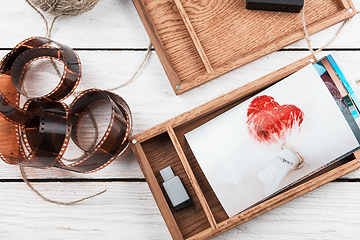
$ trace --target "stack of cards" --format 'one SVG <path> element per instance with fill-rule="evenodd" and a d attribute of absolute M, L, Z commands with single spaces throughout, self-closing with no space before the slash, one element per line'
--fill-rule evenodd
<path fill-rule="evenodd" d="M 360 116 L 359 111 L 360 103 L 357 93 L 357 85 L 355 85 L 351 78 L 345 75 L 345 73 L 340 69 L 343 69 L 340 59 L 337 55 L 333 54 L 334 55 L 329 55 L 321 59 L 313 65 L 329 90 L 342 112 L 357 139 L 360 139 Z"/>

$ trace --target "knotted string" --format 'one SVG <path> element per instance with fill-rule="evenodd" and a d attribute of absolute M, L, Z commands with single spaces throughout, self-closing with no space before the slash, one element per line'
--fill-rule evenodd
<path fill-rule="evenodd" d="M 317 61 L 315 54 L 322 51 L 324 49 L 328 46 L 338 37 L 340 33 L 343 29 L 346 24 L 350 22 L 350 21 L 354 16 L 345 20 L 342 24 L 338 30 L 335 35 L 328 43 L 321 47 L 316 50 L 313 49 L 311 44 L 311 40 L 307 30 L 305 18 L 305 2 L 307 1 L 304 1 L 304 3 L 302 11 L 302 17 L 303 29 L 305 37 L 306 43 L 307 41 L 309 51 L 311 52 L 315 59 L 313 60 Z M 359 10 L 356 14 L 359 14 L 360 12 Z M 357 82 L 360 81 L 359 79 Z"/>

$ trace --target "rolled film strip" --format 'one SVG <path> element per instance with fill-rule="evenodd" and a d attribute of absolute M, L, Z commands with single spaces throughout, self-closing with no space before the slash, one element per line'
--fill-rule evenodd
<path fill-rule="evenodd" d="M 33 37 L 25 40 L 20 43 L 2 59 L 1 63 L 0 72 L 3 76 L 11 77 L 11 81 L 18 93 L 25 95 L 27 94 L 23 91 L 24 77 L 26 71 L 31 62 L 43 58 L 51 58 L 59 61 L 64 64 L 64 68 L 62 76 L 59 83 L 54 90 L 39 98 L 54 101 L 62 100 L 69 96 L 74 91 L 78 84 L 81 76 L 81 66 L 80 59 L 74 51 L 66 45 L 60 44 L 47 38 L 39 37 Z"/>
<path fill-rule="evenodd" d="M 71 138 L 78 147 L 83 150 L 86 155 L 82 158 L 69 165 L 65 165 L 62 161 L 58 161 L 55 166 L 61 168 L 81 172 L 92 172 L 103 168 L 113 161 L 113 160 L 127 148 L 129 144 L 127 140 L 129 136 L 132 123 L 130 110 L 126 102 L 122 98 L 115 94 L 107 91 L 103 91 L 95 89 L 91 89 L 81 93 L 73 102 L 70 106 L 70 111 L 69 118 L 71 129 Z M 80 120 L 90 108 L 99 103 L 111 104 L 111 114 L 110 121 L 103 136 L 101 138 L 99 142 L 91 149 L 86 149 L 82 143 L 77 130 L 78 124 Z"/>
<path fill-rule="evenodd" d="M 33 37 L 22 41 L 0 61 L 0 113 L 2 117 L 0 121 L 0 156 L 2 160 L 10 164 L 42 168 L 55 167 L 78 172 L 93 172 L 106 166 L 128 147 L 127 139 L 131 128 L 131 112 L 125 101 L 114 93 L 93 89 L 88 90 L 80 94 L 69 107 L 65 103 L 59 102 L 71 94 L 78 85 L 81 75 L 81 63 L 77 55 L 71 48 L 42 37 Z M 40 97 L 28 100 L 23 107 L 19 106 L 20 94 L 26 95 L 24 88 L 24 79 L 25 73 L 31 62 L 43 58 L 48 58 L 58 60 L 64 64 L 62 76 L 57 86 L 50 92 Z M 101 140 L 91 149 L 83 149 L 77 130 L 79 121 L 90 108 L 100 102 L 111 105 L 111 115 L 110 122 Z M 84 157 L 66 165 L 62 160 L 63 155 L 71 138 L 77 146 L 85 152 Z"/>

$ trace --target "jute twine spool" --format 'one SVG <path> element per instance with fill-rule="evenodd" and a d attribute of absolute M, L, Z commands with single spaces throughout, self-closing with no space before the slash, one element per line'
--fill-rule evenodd
<path fill-rule="evenodd" d="M 47 12 L 56 16 L 76 16 L 88 11 L 89 11 L 101 0 L 31 0 L 29 1 L 42 10 L 42 11 Z"/>

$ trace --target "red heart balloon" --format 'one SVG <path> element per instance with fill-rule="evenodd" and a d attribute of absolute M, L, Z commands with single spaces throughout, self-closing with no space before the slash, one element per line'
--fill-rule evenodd
<path fill-rule="evenodd" d="M 300 109 L 294 105 L 287 105 L 289 104 L 280 105 L 275 101 L 273 97 L 265 95 L 261 95 L 263 96 L 256 97 L 250 104 L 247 111 L 247 126 L 251 135 L 256 139 L 260 141 L 270 141 L 278 139 L 283 137 L 284 133 L 289 130 L 296 125 L 299 127 L 303 120 L 304 114 L 301 109 Z"/>

